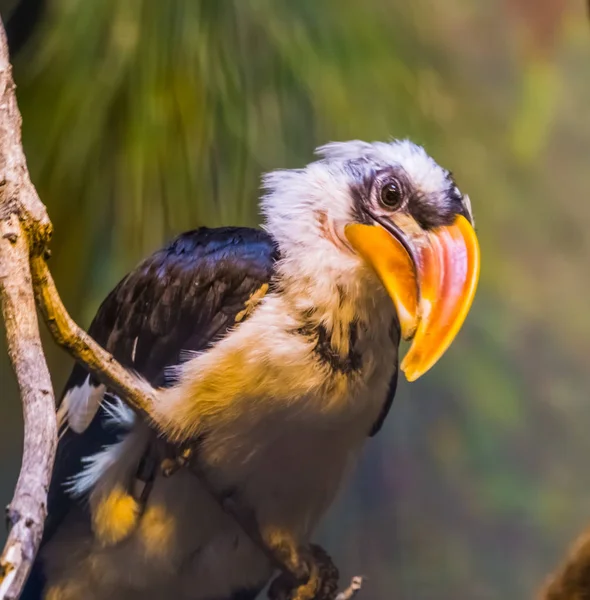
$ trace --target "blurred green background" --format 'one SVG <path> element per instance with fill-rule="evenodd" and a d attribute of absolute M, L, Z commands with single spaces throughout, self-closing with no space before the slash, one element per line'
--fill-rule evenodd
<path fill-rule="evenodd" d="M 203 224 L 258 224 L 257 202 L 260 173 L 278 167 L 300 167 L 311 160 L 314 147 L 330 140 L 411 137 L 454 173 L 461 189 L 471 195 L 483 256 L 481 284 L 474 308 L 456 343 L 429 375 L 411 386 L 402 381 L 394 408 L 381 435 L 369 442 L 358 471 L 323 524 L 319 537 L 333 554 L 344 576 L 366 574 L 367 600 L 529 599 L 561 556 L 567 544 L 590 520 L 590 336 L 589 299 L 590 219 L 590 77 L 590 28 L 582 0 L 444 0 L 51 0 L 32 38 L 15 58 L 15 75 L 24 123 L 24 142 L 32 177 L 56 227 L 51 266 L 67 308 L 86 327 L 105 293 L 141 258 L 177 232 Z M 8 502 L 18 470 L 21 446 L 20 408 L 2 337 L 0 348 L 2 419 L 0 426 L 0 501 Z M 72 362 L 49 342 L 46 350 L 58 392 Z M 0 12 L 7 17 L 16 2 L 0 0 Z"/>

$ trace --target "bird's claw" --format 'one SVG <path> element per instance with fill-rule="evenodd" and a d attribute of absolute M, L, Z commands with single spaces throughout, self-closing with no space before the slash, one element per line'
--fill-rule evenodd
<path fill-rule="evenodd" d="M 172 458 L 169 457 L 162 460 L 160 467 L 162 473 L 164 477 L 170 477 L 182 468 L 186 466 L 192 457 L 194 451 L 192 447 L 185 447 L 177 455 Z"/>
<path fill-rule="evenodd" d="M 284 574 L 279 575 L 271 584 L 268 594 L 269 600 L 334 600 L 337 595 L 339 574 L 338 570 L 327 553 L 319 545 L 310 545 L 301 558 L 305 564 L 309 573 L 306 582 L 294 582 L 292 578 Z"/>

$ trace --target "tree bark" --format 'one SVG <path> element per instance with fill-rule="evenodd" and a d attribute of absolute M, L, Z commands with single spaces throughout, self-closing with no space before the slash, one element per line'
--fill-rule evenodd
<path fill-rule="evenodd" d="M 40 339 L 37 317 L 29 267 L 29 247 L 26 235 L 16 213 L 0 219 L 0 301 L 6 329 L 9 356 L 16 375 L 23 405 L 25 430 L 22 466 L 13 499 L 7 510 L 8 518 L 11 528 L 5 548 L 0 560 L 0 598 L 17 598 L 27 577 L 41 540 L 46 513 L 46 499 L 56 447 L 56 427 L 55 406 L 52 386 Z M 0 191 L 0 207 L 2 195 Z"/>
<path fill-rule="evenodd" d="M 590 598 L 590 528 L 582 533 L 578 539 L 574 542 L 562 564 L 554 573 L 549 576 L 545 585 L 538 596 L 538 600 L 586 600 Z"/>
<path fill-rule="evenodd" d="M 30 256 L 40 252 L 51 235 L 51 226 L 45 208 L 40 201 L 30 180 L 22 147 L 20 130 L 21 120 L 16 101 L 4 30 L 0 26 L 0 304 L 6 328 L 8 353 L 15 372 L 22 401 L 24 418 L 24 444 L 21 470 L 13 499 L 6 512 L 11 527 L 5 547 L 0 559 L 0 598 L 17 598 L 27 577 L 41 539 L 46 512 L 46 500 L 56 448 L 56 428 L 55 405 L 51 381 L 41 344 L 29 262 Z"/>

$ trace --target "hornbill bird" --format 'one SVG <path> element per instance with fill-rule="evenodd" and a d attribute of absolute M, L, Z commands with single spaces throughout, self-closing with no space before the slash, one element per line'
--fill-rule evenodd
<path fill-rule="evenodd" d="M 273 569 L 267 557 L 222 509 L 191 469 L 181 469 L 166 477 L 162 466 L 180 447 L 193 446 L 200 469 L 214 485 L 250 508 L 266 535 L 285 535 L 305 545 L 368 436 L 375 435 L 383 424 L 397 388 L 399 339 L 413 340 L 400 368 L 409 380 L 416 380 L 440 358 L 460 329 L 472 302 L 479 273 L 479 252 L 469 197 L 461 194 L 450 172 L 440 167 L 422 148 L 406 140 L 387 143 L 354 141 L 328 144 L 318 149 L 319 159 L 304 168 L 272 172 L 264 178 L 261 205 L 264 222 L 262 230 L 239 227 L 203 228 L 185 233 L 141 263 L 116 286 L 100 307 L 88 331 L 113 356 L 156 388 L 155 425 L 139 419 L 79 364 L 74 367 L 58 407 L 61 435 L 51 488 L 44 540 L 22 598 L 56 600 L 128 600 L 132 599 L 253 600 L 271 577 Z"/>

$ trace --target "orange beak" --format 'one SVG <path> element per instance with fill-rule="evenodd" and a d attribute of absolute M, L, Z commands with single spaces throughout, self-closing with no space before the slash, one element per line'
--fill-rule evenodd
<path fill-rule="evenodd" d="M 475 231 L 467 219 L 459 214 L 452 225 L 440 227 L 431 231 L 423 231 L 411 217 L 404 215 L 397 219 L 401 225 L 372 225 L 350 224 L 345 227 L 345 235 L 354 250 L 374 269 L 394 302 L 400 323 L 403 338 L 413 340 L 410 349 L 402 361 L 401 368 L 409 382 L 416 380 L 433 366 L 448 348 L 458 333 L 470 309 L 479 279 L 480 261 L 479 247 Z M 413 236 L 403 233 L 409 224 Z"/>

